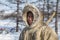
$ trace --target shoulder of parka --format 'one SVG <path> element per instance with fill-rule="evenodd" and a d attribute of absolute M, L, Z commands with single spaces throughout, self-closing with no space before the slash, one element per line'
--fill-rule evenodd
<path fill-rule="evenodd" d="M 58 35 L 56 33 L 52 28 L 47 25 L 44 25 L 36 31 L 39 32 L 36 34 L 40 33 L 40 35 L 43 39 L 44 37 L 44 40 L 58 40 Z"/>
<path fill-rule="evenodd" d="M 58 40 L 58 35 L 56 33 L 51 27 L 47 26 L 46 27 L 43 31 L 45 36 L 44 38 L 47 40 Z"/>

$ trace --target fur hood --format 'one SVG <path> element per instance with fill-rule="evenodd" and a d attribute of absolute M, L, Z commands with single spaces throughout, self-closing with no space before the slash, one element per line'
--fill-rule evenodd
<path fill-rule="evenodd" d="M 33 13 L 34 17 L 33 22 L 30 28 L 32 28 L 36 26 L 37 25 L 42 25 L 43 21 L 43 16 L 41 12 L 41 11 L 38 10 L 35 6 L 31 4 L 28 4 L 24 7 L 23 12 L 23 19 L 25 22 L 27 27 L 29 27 L 28 23 L 27 25 L 26 15 L 27 17 L 27 12 L 30 11 Z"/>

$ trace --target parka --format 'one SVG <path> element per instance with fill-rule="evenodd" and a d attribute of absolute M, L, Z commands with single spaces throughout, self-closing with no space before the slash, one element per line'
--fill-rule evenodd
<path fill-rule="evenodd" d="M 31 4 L 28 4 L 24 7 L 23 12 L 23 19 L 26 24 L 26 26 L 21 33 L 19 37 L 19 40 L 58 40 L 58 37 L 54 30 L 47 25 L 43 22 L 43 17 L 42 12 L 38 10 L 38 8 Z M 27 17 L 27 12 L 30 11 L 32 12 L 34 16 L 33 23 L 32 22 L 31 26 L 29 26 L 26 19 L 27 19 L 26 15 Z"/>

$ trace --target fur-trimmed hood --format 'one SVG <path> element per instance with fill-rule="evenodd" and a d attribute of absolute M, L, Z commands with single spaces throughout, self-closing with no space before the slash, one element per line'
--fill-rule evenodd
<path fill-rule="evenodd" d="M 28 4 L 24 7 L 23 12 L 23 19 L 25 22 L 28 28 L 29 26 L 27 23 L 27 19 L 26 21 L 27 17 L 26 19 L 27 13 L 29 11 L 31 11 L 33 13 L 34 17 L 33 22 L 30 28 L 32 28 L 38 25 L 42 25 L 43 21 L 43 16 L 41 12 L 42 11 L 37 10 L 39 9 L 37 8 L 33 5 L 32 4 Z"/>

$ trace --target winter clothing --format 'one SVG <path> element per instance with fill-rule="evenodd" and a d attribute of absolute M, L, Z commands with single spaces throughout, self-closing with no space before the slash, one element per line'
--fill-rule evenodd
<path fill-rule="evenodd" d="M 43 22 L 43 16 L 41 10 L 39 13 L 39 10 L 34 6 L 30 4 L 28 5 L 26 5 L 23 10 L 23 20 L 25 21 L 26 25 L 26 26 L 23 30 L 20 35 L 19 40 L 58 40 L 57 34 L 54 32 L 56 31 L 54 31 L 49 27 L 47 27 L 49 26 L 44 23 Z M 26 19 L 27 19 L 26 16 L 28 11 L 31 11 L 33 13 L 34 17 L 33 22 L 31 26 L 29 26 Z"/>

